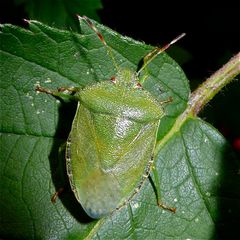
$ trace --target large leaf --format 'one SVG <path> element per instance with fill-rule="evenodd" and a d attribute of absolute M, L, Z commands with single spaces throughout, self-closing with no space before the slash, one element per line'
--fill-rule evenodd
<path fill-rule="evenodd" d="M 240 220 L 240 202 L 238 164 L 233 158 L 225 140 L 215 129 L 199 119 L 190 116 L 175 129 L 174 125 L 186 108 L 189 95 L 189 89 L 187 79 L 178 65 L 164 53 L 157 57 L 148 67 L 149 76 L 143 86 L 160 100 L 165 100 L 172 96 L 173 102 L 165 106 L 166 115 L 161 123 L 158 138 L 160 140 L 156 160 L 156 165 L 159 175 L 162 198 L 166 204 L 177 207 L 177 213 L 173 214 L 157 207 L 153 184 L 147 180 L 139 194 L 128 204 L 108 217 L 98 220 L 89 219 L 70 191 L 65 169 L 65 164 L 61 146 L 67 138 L 76 107 L 76 103 L 63 103 L 50 96 L 35 92 L 36 84 L 52 89 L 63 86 L 84 86 L 98 81 L 107 80 L 116 74 L 112 62 L 104 46 L 93 31 L 85 23 L 81 22 L 82 34 L 54 29 L 35 21 L 30 21 L 30 31 L 9 25 L 3 25 L 1 36 L 1 81 L 0 85 L 1 103 L 1 158 L 1 234 L 3 238 L 20 239 L 211 239 L 221 233 L 231 236 L 227 231 L 230 227 L 232 235 L 237 231 L 236 227 Z M 136 70 L 142 58 L 150 51 L 151 47 L 120 35 L 103 26 L 96 24 L 97 28 L 102 32 L 106 41 L 113 50 L 117 63 L 121 66 Z M 54 205 L 50 200 L 53 193 L 62 186 L 66 189 Z"/>

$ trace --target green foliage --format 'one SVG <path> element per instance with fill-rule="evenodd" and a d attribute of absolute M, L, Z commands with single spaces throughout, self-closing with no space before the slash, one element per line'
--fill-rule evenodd
<path fill-rule="evenodd" d="M 157 57 L 148 67 L 149 78 L 144 82 L 144 88 L 160 100 L 165 100 L 172 96 L 173 102 L 165 106 L 166 115 L 160 125 L 158 138 L 160 145 L 155 162 L 158 171 L 163 202 L 178 209 L 175 215 L 157 207 L 153 185 L 151 181 L 146 182 L 138 195 L 125 207 L 109 216 L 98 221 L 89 219 L 70 191 L 65 169 L 63 155 L 58 149 L 65 141 L 70 129 L 76 105 L 72 103 L 62 103 L 51 96 L 35 92 L 36 84 L 53 89 L 63 86 L 85 86 L 94 82 L 110 79 L 115 73 L 106 49 L 88 26 L 81 22 L 82 34 L 50 28 L 38 22 L 32 21 L 28 30 L 9 25 L 2 26 L 1 43 L 0 121 L 1 131 L 0 141 L 1 151 L 0 157 L 1 183 L 1 236 L 6 239 L 166 239 L 211 239 L 225 233 L 230 239 L 238 231 L 237 227 L 240 221 L 239 165 L 232 154 L 225 139 L 214 128 L 198 118 L 189 116 L 178 128 L 172 130 L 172 135 L 166 139 L 166 135 L 172 128 L 175 122 L 187 107 L 189 92 L 188 82 L 183 72 L 177 64 L 164 53 Z M 97 24 L 97 28 L 102 32 L 106 41 L 113 49 L 118 65 L 137 70 L 140 60 L 153 48 L 121 36 L 105 27 Z M 53 193 L 63 185 L 67 189 L 53 205 L 50 200 Z"/>

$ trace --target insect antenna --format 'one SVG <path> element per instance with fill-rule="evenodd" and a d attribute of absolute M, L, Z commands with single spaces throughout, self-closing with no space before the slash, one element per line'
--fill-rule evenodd
<path fill-rule="evenodd" d="M 187 34 L 185 33 L 183 33 L 181 34 L 175 38 L 169 43 L 165 45 L 161 48 L 158 47 L 154 49 L 144 57 L 143 61 L 143 65 L 137 73 L 138 77 L 141 71 L 142 72 L 148 64 L 156 58 L 159 54 L 163 52 L 167 49 L 172 45 L 182 38 Z"/>
<path fill-rule="evenodd" d="M 117 69 L 115 70 L 119 70 L 119 68 L 114 57 L 112 50 L 107 44 L 101 33 L 99 32 L 95 26 L 88 17 L 84 16 L 82 17 L 78 15 L 79 20 L 84 19 L 89 26 L 97 35 L 100 40 L 105 46 L 109 55 L 111 58 L 113 62 L 114 66 Z"/>

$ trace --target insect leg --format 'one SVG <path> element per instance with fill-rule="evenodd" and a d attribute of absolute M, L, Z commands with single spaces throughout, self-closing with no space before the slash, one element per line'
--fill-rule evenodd
<path fill-rule="evenodd" d="M 139 192 L 144 183 L 148 178 L 151 172 L 154 160 L 153 162 L 153 158 L 151 158 L 151 161 L 150 159 L 146 168 L 145 174 L 142 175 L 142 178 L 139 184 L 134 190 L 132 194 L 122 205 L 117 208 L 118 209 L 119 209 L 125 205 L 133 199 L 135 195 Z"/>
<path fill-rule="evenodd" d="M 166 206 L 164 203 L 162 203 L 160 195 L 160 189 L 158 177 L 158 173 L 154 165 L 154 161 L 153 158 L 149 161 L 146 172 L 143 176 L 142 180 L 139 185 L 135 190 L 131 197 L 130 196 L 129 201 L 138 193 L 140 189 L 143 185 L 143 184 L 149 176 L 152 170 L 153 172 L 155 181 L 154 182 L 156 186 L 157 204 L 158 206 L 162 208 L 170 211 L 174 213 L 176 212 L 176 208 Z"/>
<path fill-rule="evenodd" d="M 60 184 L 61 187 L 57 187 L 58 190 L 52 195 L 51 200 L 52 203 L 55 203 L 60 194 L 62 194 L 63 191 L 66 191 L 64 190 L 68 188 L 66 186 L 62 187 Z M 65 151 L 66 147 L 66 143 L 62 143 L 59 148 L 58 151 L 58 159 L 61 160 L 62 160 L 63 154 Z"/>
<path fill-rule="evenodd" d="M 154 60 L 157 56 L 163 52 L 187 34 L 183 33 L 181 34 L 175 38 L 169 43 L 165 45 L 161 48 L 157 47 L 155 48 L 145 56 L 143 60 L 143 64 L 139 71 L 137 73 L 138 76 L 149 63 Z M 144 75 L 140 82 L 143 83 L 146 78 Z"/>
<path fill-rule="evenodd" d="M 156 187 L 157 203 L 158 206 L 162 208 L 170 211 L 174 213 L 176 212 L 176 208 L 170 207 L 165 205 L 161 200 L 160 188 L 159 183 L 158 173 L 155 166 L 154 167 L 153 165 L 152 170 L 154 177 L 154 183 Z"/>
<path fill-rule="evenodd" d="M 54 203 L 56 202 L 56 200 L 59 196 L 64 190 L 64 188 L 60 188 L 57 192 L 55 192 L 53 196 L 51 198 L 51 202 Z"/>
<path fill-rule="evenodd" d="M 73 87 L 69 87 L 65 88 L 63 87 L 59 88 L 56 90 L 52 90 L 42 87 L 39 85 L 37 85 L 35 89 L 38 92 L 40 92 L 48 94 L 61 99 L 64 100 L 75 100 L 75 98 L 73 94 L 81 90 L 79 89 L 81 88 Z"/>
<path fill-rule="evenodd" d="M 160 105 L 163 105 L 173 102 L 173 98 L 170 96 L 168 99 L 160 101 Z"/>
<path fill-rule="evenodd" d="M 114 66 L 117 69 L 115 70 L 119 70 L 119 68 L 115 60 L 111 47 L 108 46 L 104 38 L 100 32 L 99 32 L 95 26 L 91 21 L 90 19 L 85 16 L 81 17 L 82 16 L 78 16 L 79 20 L 83 19 L 83 20 L 87 21 L 86 22 L 89 26 L 96 34 L 100 40 L 105 46 L 109 55 L 111 58 L 113 62 Z"/>

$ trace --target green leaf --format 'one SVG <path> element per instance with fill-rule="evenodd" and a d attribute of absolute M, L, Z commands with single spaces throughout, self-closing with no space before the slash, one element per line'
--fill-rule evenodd
<path fill-rule="evenodd" d="M 75 30 L 79 29 L 79 25 L 76 16 L 77 14 L 81 15 L 85 15 L 89 17 L 98 21 L 100 20 L 97 11 L 102 8 L 101 0 L 43 0 L 15 0 L 16 4 L 23 4 L 25 9 L 30 19 L 34 19 L 55 27 L 68 29 L 70 27 Z"/>
<path fill-rule="evenodd" d="M 181 127 L 180 131 L 176 132 L 162 148 L 157 157 L 157 168 L 160 180 L 160 187 L 162 195 L 162 200 L 169 205 L 177 208 L 176 214 L 172 214 L 157 207 L 153 187 L 149 182 L 145 184 L 138 197 L 125 207 L 125 211 L 119 212 L 104 221 L 98 232 L 93 234 L 91 239 L 202 239 L 213 239 L 220 234 L 226 234 L 230 239 L 236 232 L 235 228 L 240 219 L 239 214 L 240 193 L 236 190 L 240 187 L 239 175 L 235 171 L 240 167 L 233 160 L 227 143 L 219 133 L 215 129 L 199 119 L 190 119 Z M 123 229 L 119 231 L 121 225 Z"/>
<path fill-rule="evenodd" d="M 157 57 L 148 67 L 149 76 L 143 86 L 160 100 L 165 100 L 172 96 L 173 102 L 165 106 L 166 115 L 161 123 L 158 137 L 160 141 L 157 149 L 156 166 L 158 171 L 163 202 L 170 206 L 177 207 L 176 215 L 157 207 L 153 184 L 147 180 L 139 194 L 128 204 L 110 216 L 97 221 L 88 218 L 70 190 L 65 168 L 64 154 L 60 150 L 68 135 L 76 108 L 76 103 L 64 103 L 48 95 L 35 92 L 35 86 L 39 84 L 44 87 L 54 89 L 64 86 L 85 86 L 97 81 L 108 80 L 115 74 L 111 58 L 107 54 L 106 49 L 93 31 L 85 23 L 81 21 L 81 34 L 51 28 L 36 21 L 31 21 L 28 30 L 9 25 L 2 26 L 1 39 L 1 65 L 0 99 L 1 129 L 0 144 L 1 196 L 0 201 L 1 223 L 1 236 L 6 239 L 172 239 L 211 239 L 222 234 L 231 235 L 227 230 L 231 231 L 233 237 L 240 220 L 239 165 L 231 153 L 225 140 L 215 129 L 199 119 L 190 115 L 176 127 L 178 120 L 186 110 L 190 92 L 187 79 L 177 63 L 164 53 Z M 153 48 L 144 44 L 122 36 L 103 26 L 95 24 L 113 51 L 117 63 L 121 66 L 137 70 L 140 60 Z M 52 194 L 64 185 L 65 190 L 54 205 L 50 201 Z"/>

